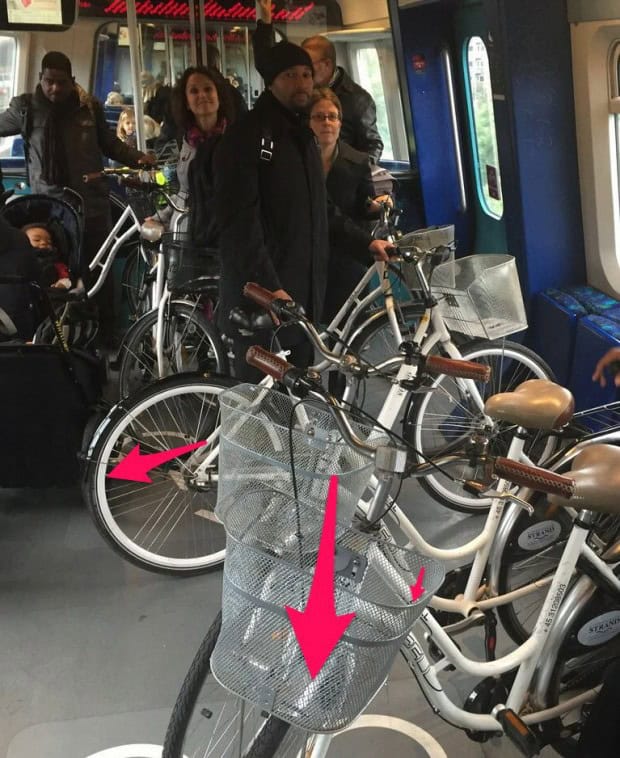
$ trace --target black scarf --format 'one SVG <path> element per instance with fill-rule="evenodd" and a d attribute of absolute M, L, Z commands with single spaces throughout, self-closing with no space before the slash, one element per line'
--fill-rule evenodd
<path fill-rule="evenodd" d="M 39 84 L 34 93 L 35 106 L 43 110 L 46 115 L 44 126 L 42 165 L 42 179 L 50 186 L 62 187 L 68 184 L 69 180 L 68 162 L 69 158 L 65 146 L 65 132 L 68 123 L 80 106 L 80 99 L 78 91 L 74 89 L 67 99 L 59 103 L 52 103 L 43 93 Z"/>

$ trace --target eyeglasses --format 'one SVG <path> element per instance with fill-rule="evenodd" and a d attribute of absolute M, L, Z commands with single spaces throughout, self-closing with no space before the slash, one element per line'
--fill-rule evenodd
<path fill-rule="evenodd" d="M 311 116 L 311 120 L 322 122 L 322 121 L 335 122 L 340 121 L 340 116 L 336 113 L 316 113 Z"/>

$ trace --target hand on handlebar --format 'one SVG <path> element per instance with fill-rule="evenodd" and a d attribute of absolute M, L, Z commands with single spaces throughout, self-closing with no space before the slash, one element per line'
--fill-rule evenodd
<path fill-rule="evenodd" d="M 369 250 L 373 255 L 376 261 L 380 261 L 389 262 L 390 258 L 397 256 L 399 252 L 392 242 L 376 239 L 369 245 Z"/>
<path fill-rule="evenodd" d="M 277 290 L 273 291 L 273 295 L 280 300 L 285 300 L 292 301 L 293 299 L 286 291 L 282 289 Z M 280 320 L 273 311 L 269 310 L 269 314 L 275 326 L 280 326 Z"/>
<path fill-rule="evenodd" d="M 146 153 L 141 155 L 143 156 L 138 160 L 138 164 L 142 166 L 153 166 L 157 163 L 156 158 L 152 153 Z"/>

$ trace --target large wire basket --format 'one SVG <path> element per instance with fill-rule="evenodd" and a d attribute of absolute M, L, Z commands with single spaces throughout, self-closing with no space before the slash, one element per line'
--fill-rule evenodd
<path fill-rule="evenodd" d="M 157 209 L 154 196 L 141 190 L 130 188 L 126 188 L 126 199 L 127 203 L 134 212 L 139 222 L 143 222 L 148 217 L 156 215 Z"/>
<path fill-rule="evenodd" d="M 220 397 L 221 420 L 217 516 L 228 526 L 228 509 L 236 500 L 243 501 L 247 492 L 262 487 L 292 495 L 296 483 L 298 498 L 322 508 L 326 499 L 331 475 L 339 475 L 339 518 L 345 523 L 350 523 L 356 507 L 372 473 L 372 461 L 349 446 L 343 439 L 332 416 L 323 405 L 311 402 L 300 402 L 286 394 L 254 385 L 243 384 L 226 391 Z M 353 424 L 356 433 L 363 439 L 385 443 L 385 436 L 372 433 L 372 429 Z"/>
<path fill-rule="evenodd" d="M 173 292 L 182 293 L 194 293 L 217 292 L 219 277 L 219 254 L 216 249 L 198 246 L 193 243 L 189 233 L 176 232 L 163 235 L 162 240 L 162 248 L 166 263 L 167 281 L 168 288 Z"/>
<path fill-rule="evenodd" d="M 337 525 L 334 591 L 336 614 L 355 613 L 355 617 L 315 678 L 311 677 L 285 608 L 305 610 L 312 582 L 323 521 L 323 510 L 280 493 L 263 489 L 246 493 L 243 501 L 235 500 L 228 508 L 227 542 L 224 575 L 222 628 L 211 661 L 211 670 L 222 686 L 282 719 L 311 732 L 336 732 L 351 723 L 366 707 L 385 680 L 408 631 L 443 580 L 443 569 L 433 560 L 341 525 Z M 423 594 L 413 603 L 410 586 L 415 584 L 423 567 Z"/>
<path fill-rule="evenodd" d="M 515 261 L 512 256 L 501 254 L 478 254 L 440 265 L 435 269 L 432 279 L 433 292 L 439 296 L 439 306 L 447 326 L 450 330 L 475 338 L 496 339 L 527 329 L 527 321 Z"/>

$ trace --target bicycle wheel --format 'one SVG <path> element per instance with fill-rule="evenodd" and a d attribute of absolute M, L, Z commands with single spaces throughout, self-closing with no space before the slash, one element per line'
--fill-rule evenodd
<path fill-rule="evenodd" d="M 167 310 L 163 332 L 164 376 L 194 371 L 227 374 L 227 355 L 216 327 L 202 316 L 199 304 L 174 301 Z M 119 378 L 119 392 L 121 397 L 125 397 L 160 378 L 158 371 L 156 345 L 156 327 L 158 314 L 155 309 L 140 318 L 128 333 L 121 350 Z"/>
<path fill-rule="evenodd" d="M 395 336 L 385 311 L 378 311 L 363 325 L 351 343 L 350 353 L 357 355 L 366 366 L 376 366 L 389 359 L 399 355 L 398 350 L 401 341 Z M 370 412 L 378 411 L 378 408 L 368 408 L 365 404 L 366 398 L 375 398 L 383 400 L 389 388 L 389 377 L 398 370 L 400 364 L 396 360 L 393 365 L 385 370 L 382 374 L 356 381 L 355 405 L 364 408 Z M 397 319 L 402 338 L 409 340 L 413 338 L 421 315 L 423 311 L 419 305 L 405 304 L 396 308 Z"/>
<path fill-rule="evenodd" d="M 550 506 L 546 501 L 546 495 L 536 492 L 530 501 L 535 510 L 531 517 L 525 510 L 519 514 L 507 539 L 499 561 L 500 567 L 497 590 L 500 596 L 535 582 L 551 578 L 556 570 L 572 527 L 572 517 L 563 509 Z M 518 645 L 530 638 L 548 589 L 548 582 L 510 603 L 498 607 L 498 615 L 506 631 Z"/>
<path fill-rule="evenodd" d="M 163 573 L 187 575 L 199 573 L 221 563 L 224 557 L 225 531 L 214 514 L 218 477 L 216 457 L 199 476 L 195 470 L 217 446 L 219 429 L 219 395 L 235 383 L 234 379 L 188 376 L 168 378 L 119 403 L 99 426 L 88 451 L 83 488 L 85 498 L 98 530 L 117 553 L 140 567 Z M 108 478 L 107 474 L 139 444 L 141 455 L 162 452 L 208 439 L 208 444 L 187 455 L 175 458 L 150 470 L 151 483 Z"/>
<path fill-rule="evenodd" d="M 221 611 L 204 638 L 189 669 L 175 703 L 165 737 L 162 758 L 296 758 L 306 742 L 306 733 L 266 713 L 261 709 L 237 698 L 218 684 L 210 670 L 210 660 L 221 629 Z"/>
<path fill-rule="evenodd" d="M 452 377 L 440 376 L 435 378 L 426 392 L 417 396 L 406 419 L 405 436 L 422 455 L 420 461 L 460 445 L 470 434 L 480 427 L 484 414 L 469 392 L 469 385 Z M 478 390 L 483 400 L 496 393 L 510 391 L 528 379 L 554 379 L 552 370 L 537 354 L 519 344 L 508 341 L 474 343 L 462 349 L 462 358 L 487 365 L 491 368 L 491 380 L 486 384 L 477 383 Z M 422 487 L 437 500 L 451 509 L 467 513 L 481 513 L 488 509 L 491 501 L 467 494 L 458 482 L 453 482 L 440 474 L 432 474 L 420 480 Z M 536 433 L 527 440 L 525 452 L 535 464 L 550 455 L 557 443 L 554 437 Z M 496 422 L 490 434 L 490 453 L 494 455 L 506 455 L 515 428 L 512 424 Z M 455 475 L 467 479 L 476 478 L 477 470 L 465 464 Z"/>
<path fill-rule="evenodd" d="M 142 254 L 139 243 L 128 254 L 123 268 L 121 284 L 124 296 L 127 300 L 130 318 L 137 319 L 150 309 L 150 297 L 148 277 L 149 268 Z"/>

